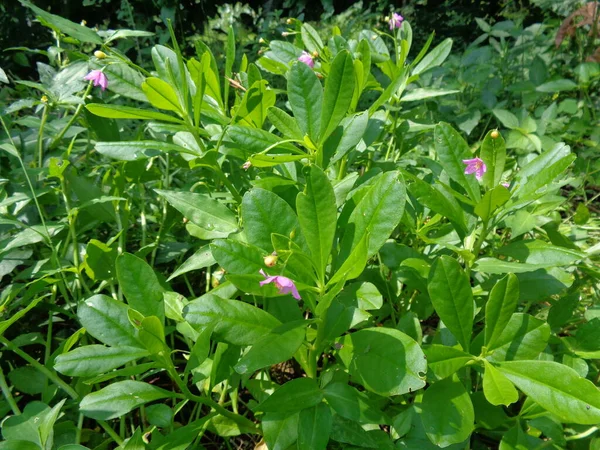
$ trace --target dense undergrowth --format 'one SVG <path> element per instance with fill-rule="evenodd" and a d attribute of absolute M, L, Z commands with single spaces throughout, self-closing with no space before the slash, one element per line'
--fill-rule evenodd
<path fill-rule="evenodd" d="M 291 17 L 266 30 L 285 29 L 250 42 L 230 28 L 217 44 L 199 38 L 179 43 L 170 24 L 170 38 L 128 58 L 138 39 L 154 39 L 146 30 L 96 30 L 61 18 L 22 0 L 51 34 L 55 44 L 39 51 L 47 61 L 37 64 L 38 80 L 24 80 L 2 71 L 0 238 L 0 338 L 1 450 L 252 448 L 262 449 L 597 448 L 600 417 L 600 311 L 598 289 L 599 104 L 598 11 L 593 2 L 564 11 L 553 2 L 541 5 L 564 19 L 524 26 L 521 20 L 474 20 L 481 36 L 457 53 L 451 39 L 431 35 L 422 48 L 414 48 L 412 25 L 394 10 L 384 21 L 365 12 L 364 23 L 352 19 L 352 12 L 312 25 Z"/>

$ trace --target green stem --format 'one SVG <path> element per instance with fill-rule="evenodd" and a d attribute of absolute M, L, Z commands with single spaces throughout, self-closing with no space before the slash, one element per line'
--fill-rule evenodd
<path fill-rule="evenodd" d="M 43 136 L 45 125 L 47 120 L 48 112 L 48 106 L 49 105 L 45 104 L 43 110 L 42 117 L 38 134 L 38 163 L 37 167 L 42 169 L 43 163 Z"/>
<path fill-rule="evenodd" d="M 74 389 L 46 367 L 16 346 L 10 341 L 1 336 L 0 337 L 0 342 L 8 349 L 15 353 L 28 362 L 41 373 L 54 383 L 69 395 L 72 399 L 77 400 L 79 399 L 79 395 Z"/>
<path fill-rule="evenodd" d="M 49 146 L 49 150 L 53 150 L 60 142 L 66 133 L 77 119 L 86 103 L 80 103 L 77 107 L 73 115 L 69 121 L 65 126 L 53 140 Z M 90 81 L 86 90 L 83 95 L 82 100 L 84 100 L 90 93 L 93 87 L 92 81 L 91 83 Z"/>
<path fill-rule="evenodd" d="M 21 412 L 17 404 L 12 395 L 8 386 L 1 366 L 0 367 L 0 388 L 5 398 L 11 409 L 15 415 L 20 415 Z"/>

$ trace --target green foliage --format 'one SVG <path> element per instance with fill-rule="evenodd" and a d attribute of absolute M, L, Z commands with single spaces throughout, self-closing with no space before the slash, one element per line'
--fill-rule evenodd
<path fill-rule="evenodd" d="M 573 64 L 567 70 L 549 58 L 552 26 L 476 20 L 484 34 L 460 53 L 449 37 L 436 42 L 432 33 L 421 48 L 409 20 L 391 31 L 384 21 L 374 30 L 359 22 L 336 25 L 349 16 L 334 17 L 322 27 L 291 18 L 281 39 L 263 41 L 257 58 L 246 52 L 249 37 L 231 19 L 252 11 L 241 5 L 224 8 L 211 25 L 223 31 L 218 44 L 198 38 L 191 49 L 168 24 L 168 36 L 132 61 L 117 43 L 149 37 L 139 30 L 97 31 L 24 2 L 55 37 L 35 82 L 0 73 L 17 99 L 2 112 L 0 209 L 1 341 L 2 449 L 192 448 L 266 445 L 269 449 L 555 447 L 594 447 L 600 413 L 598 381 L 599 335 L 595 162 L 585 158 L 595 149 L 598 65 L 555 51 Z M 92 70 L 102 71 L 108 82 L 106 92 L 82 79 Z M 475 160 L 484 174 L 470 173 L 464 160 Z"/>

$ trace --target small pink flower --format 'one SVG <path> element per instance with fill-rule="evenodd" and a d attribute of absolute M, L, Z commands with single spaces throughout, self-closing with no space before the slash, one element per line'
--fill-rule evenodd
<path fill-rule="evenodd" d="M 390 30 L 394 30 L 396 28 L 400 28 L 404 19 L 401 15 L 396 13 L 392 13 L 391 17 L 389 20 L 389 24 Z"/>
<path fill-rule="evenodd" d="M 508 189 L 510 185 L 510 183 L 508 182 L 503 182 L 505 183 L 501 183 L 501 185 Z"/>
<path fill-rule="evenodd" d="M 268 276 L 262 269 L 258 272 L 266 279 L 260 282 L 260 286 L 274 282 L 280 294 L 286 294 L 291 293 L 296 300 L 300 300 L 301 298 L 295 285 L 293 281 L 287 277 L 281 276 Z"/>
<path fill-rule="evenodd" d="M 85 80 L 92 81 L 94 86 L 100 86 L 103 92 L 107 88 L 108 84 L 108 80 L 105 74 L 100 70 L 92 70 L 89 74 L 84 77 Z"/>
<path fill-rule="evenodd" d="M 307 65 L 313 69 L 315 64 L 312 55 L 305 51 L 303 51 L 301 56 L 297 58 L 299 59 L 297 60 Z"/>
<path fill-rule="evenodd" d="M 480 158 L 476 157 L 477 158 L 463 160 L 462 162 L 467 165 L 464 172 L 466 174 L 471 174 L 475 173 L 477 180 L 481 180 L 481 179 L 486 172 L 487 168 L 484 162 Z"/>

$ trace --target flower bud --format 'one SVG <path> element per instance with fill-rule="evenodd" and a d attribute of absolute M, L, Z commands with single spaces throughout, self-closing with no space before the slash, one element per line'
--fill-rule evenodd
<path fill-rule="evenodd" d="M 265 39 L 261 37 L 259 40 L 259 44 L 264 44 L 266 43 Z"/>
<path fill-rule="evenodd" d="M 248 170 L 252 165 L 253 164 L 249 161 L 246 161 L 242 166 L 242 167 L 244 170 Z"/>
<path fill-rule="evenodd" d="M 493 130 L 491 133 L 491 138 L 493 139 L 497 139 L 499 136 L 500 135 L 498 131 L 497 130 Z"/>
<path fill-rule="evenodd" d="M 48 103 L 48 97 L 45 95 L 44 94 L 41 98 L 41 102 L 44 103 Z"/>
<path fill-rule="evenodd" d="M 276 265 L 278 258 L 278 257 L 275 253 L 270 255 L 269 255 L 264 258 L 264 262 L 265 266 L 269 267 L 273 267 Z"/>
<path fill-rule="evenodd" d="M 291 33 L 287 32 L 282 32 L 281 35 L 282 37 L 286 37 Z"/>
<path fill-rule="evenodd" d="M 87 21 L 85 20 L 83 20 L 80 22 L 81 26 L 85 26 L 87 25 Z"/>
<path fill-rule="evenodd" d="M 293 23 L 293 19 L 292 18 L 288 18 L 286 21 L 286 24 L 291 25 Z"/>
<path fill-rule="evenodd" d="M 107 55 L 102 51 L 98 50 L 94 52 L 94 56 L 99 59 L 103 59 L 107 57 Z"/>
<path fill-rule="evenodd" d="M 313 51 L 312 53 L 312 57 L 314 58 L 318 58 L 319 57 L 319 53 L 317 51 Z"/>

